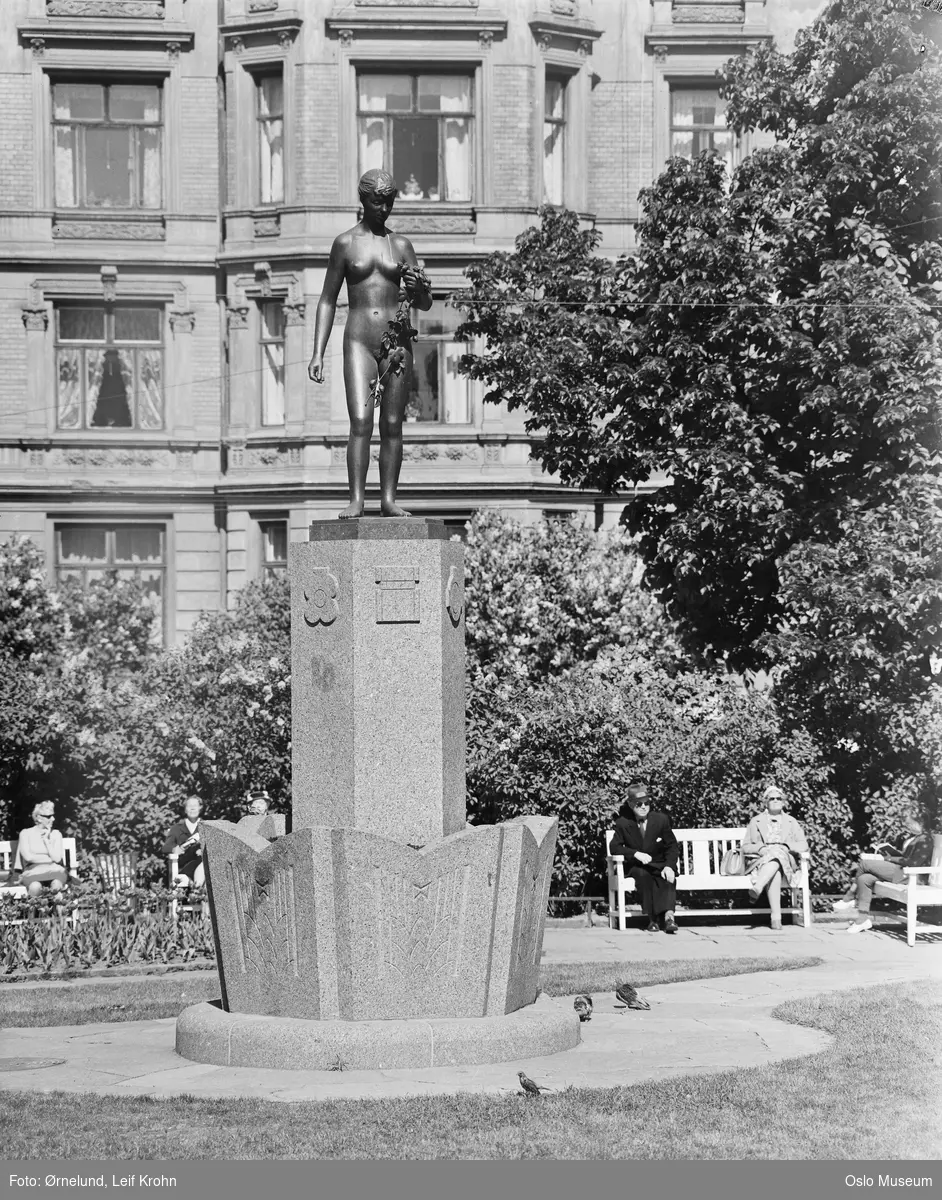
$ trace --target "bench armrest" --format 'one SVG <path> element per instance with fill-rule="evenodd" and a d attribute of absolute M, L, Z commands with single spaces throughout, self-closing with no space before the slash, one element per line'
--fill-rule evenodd
<path fill-rule="evenodd" d="M 910 876 L 926 875 L 938 872 L 942 873 L 942 866 L 937 865 L 931 866 L 915 868 L 914 867 L 902 868 L 905 875 Z"/>
<path fill-rule="evenodd" d="M 810 850 L 804 851 L 799 851 L 799 860 L 802 862 L 806 862 L 810 864 Z"/>
<path fill-rule="evenodd" d="M 608 855 L 607 857 L 609 862 L 614 863 L 621 863 L 623 864 L 625 860 L 623 855 Z"/>

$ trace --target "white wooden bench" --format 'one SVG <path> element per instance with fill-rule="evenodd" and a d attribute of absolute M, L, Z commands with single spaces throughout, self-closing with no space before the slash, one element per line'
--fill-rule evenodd
<path fill-rule="evenodd" d="M 8 880 L 14 866 L 19 870 L 19 863 L 14 863 L 14 857 L 17 851 L 18 839 L 13 840 L 0 840 L 0 870 Z M 69 878 L 76 878 L 77 847 L 75 837 L 63 837 L 63 844 L 65 860 L 64 865 Z M 24 897 L 28 894 L 25 886 L 8 882 L 0 883 L 0 896 Z"/>
<path fill-rule="evenodd" d="M 873 895 L 896 901 L 906 906 L 907 944 L 911 947 L 915 946 L 917 916 L 918 906 L 942 906 L 942 835 L 935 834 L 931 866 L 920 868 L 902 868 L 907 878 L 905 883 L 876 882 Z M 922 876 L 926 876 L 926 881 L 922 882 Z"/>
<path fill-rule="evenodd" d="M 679 846 L 676 882 L 677 893 L 713 891 L 749 891 L 748 875 L 726 876 L 720 874 L 720 866 L 726 851 L 739 848 L 746 831 L 745 826 L 740 828 L 676 829 L 674 833 Z M 607 870 L 611 928 L 626 929 L 626 895 L 635 891 L 635 881 L 624 874 L 624 856 L 611 856 L 610 849 L 614 831 L 606 831 Z M 809 880 L 810 855 L 806 851 L 799 856 L 799 866 L 791 892 L 791 907 L 782 906 L 782 913 L 801 915 L 804 926 L 810 926 L 812 919 Z M 746 913 L 768 915 L 769 908 L 750 906 L 746 907 L 701 909 L 693 908 L 677 909 L 686 915 L 717 916 Z"/>

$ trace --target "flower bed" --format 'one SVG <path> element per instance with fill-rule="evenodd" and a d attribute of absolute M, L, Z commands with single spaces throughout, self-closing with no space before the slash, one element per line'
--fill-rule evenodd
<path fill-rule="evenodd" d="M 180 906 L 175 917 L 170 908 L 174 894 L 165 888 L 127 889 L 112 897 L 81 885 L 62 894 L 59 902 L 46 895 L 36 900 L 0 898 L 0 977 L 29 973 L 43 974 L 80 971 L 112 966 L 156 963 L 169 965 L 216 957 L 210 920 L 203 910 L 204 891 L 192 891 L 187 898 L 196 902 L 193 908 Z"/>

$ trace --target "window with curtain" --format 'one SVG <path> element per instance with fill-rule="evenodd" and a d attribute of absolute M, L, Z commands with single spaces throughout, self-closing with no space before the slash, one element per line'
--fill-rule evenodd
<path fill-rule="evenodd" d="M 283 203 L 284 197 L 284 90 L 283 75 L 280 73 L 262 76 L 257 79 L 257 108 L 260 190 L 260 203 L 265 204 Z"/>
<path fill-rule="evenodd" d="M 265 579 L 279 574 L 287 569 L 288 525 L 286 520 L 259 521 L 262 546 L 262 570 Z"/>
<path fill-rule="evenodd" d="M 266 301 L 259 304 L 260 355 L 261 361 L 261 425 L 266 426 L 283 425 L 285 420 L 285 382 L 284 309 L 281 301 Z"/>
<path fill-rule="evenodd" d="M 161 88 L 155 84 L 61 82 L 53 85 L 53 119 L 55 203 L 58 208 L 160 209 L 162 202 L 162 135 Z"/>
<path fill-rule="evenodd" d="M 726 128 L 725 105 L 716 89 L 676 87 L 671 89 L 671 156 L 680 156 L 693 159 L 706 150 L 716 153 L 725 161 L 728 170 L 733 170 L 733 134 Z"/>
<path fill-rule="evenodd" d="M 545 80 L 544 100 L 543 151 L 543 179 L 544 201 L 560 207 L 564 202 L 564 154 L 566 119 L 566 84 L 564 79 L 547 76 Z"/>
<path fill-rule="evenodd" d="M 406 420 L 455 424 L 470 423 L 470 396 L 468 379 L 457 371 L 459 357 L 467 351 L 467 344 L 454 341 L 454 333 L 464 318 L 459 311 L 446 305 L 444 300 L 434 300 L 429 312 L 415 312 L 412 317 L 420 335 L 414 345 L 414 358 L 411 395 L 406 407 Z"/>
<path fill-rule="evenodd" d="M 121 428 L 156 430 L 164 429 L 163 364 L 163 310 L 161 306 L 79 305 L 59 305 L 55 313 L 57 373 L 57 428 L 67 430 Z"/>
<path fill-rule="evenodd" d="M 157 615 L 154 636 L 157 641 L 163 640 L 163 609 L 167 571 L 166 528 L 162 525 L 71 523 L 55 526 L 55 565 L 57 580 L 77 579 L 85 590 L 94 579 L 104 578 L 112 570 L 120 577 L 137 577 L 142 582 L 145 592 Z"/>
<path fill-rule="evenodd" d="M 471 75 L 431 74 L 358 74 L 359 173 L 378 167 L 392 173 L 400 189 L 400 201 L 419 200 L 469 202 L 472 198 L 472 158 L 473 92 Z"/>

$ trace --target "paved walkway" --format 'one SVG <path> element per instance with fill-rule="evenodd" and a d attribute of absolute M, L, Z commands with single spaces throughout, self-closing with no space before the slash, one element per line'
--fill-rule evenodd
<path fill-rule="evenodd" d="M 286 1102 L 328 1099 L 435 1094 L 463 1091 L 497 1094 L 518 1091 L 516 1072 L 522 1069 L 548 1087 L 610 1087 L 678 1076 L 747 1068 L 820 1051 L 830 1043 L 827 1034 L 774 1020 L 770 1012 L 785 1000 L 878 983 L 942 977 L 942 934 L 923 938 L 910 950 L 894 922 L 883 932 L 847 936 L 845 923 L 821 923 L 809 929 L 787 928 L 780 932 L 740 925 L 687 927 L 675 936 L 577 926 L 548 928 L 544 942 L 544 962 L 623 962 L 627 964 L 668 959 L 815 956 L 823 960 L 819 966 L 787 971 L 774 971 L 644 988 L 650 1012 L 616 1011 L 612 993 L 596 994 L 593 1020 L 582 1026 L 582 1044 L 560 1055 L 485 1066 L 368 1072 L 282 1071 L 216 1067 L 188 1062 L 174 1054 L 174 1020 L 6 1030 L 0 1037 L 6 1069 L 0 1071 L 0 1090 L 93 1092 L 115 1095 L 249 1097 Z M 54 1065 L 10 1069 L 16 1059 L 40 1059 Z"/>

